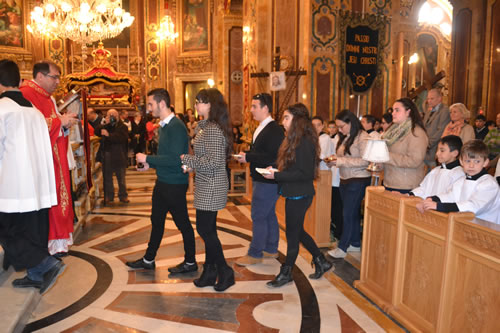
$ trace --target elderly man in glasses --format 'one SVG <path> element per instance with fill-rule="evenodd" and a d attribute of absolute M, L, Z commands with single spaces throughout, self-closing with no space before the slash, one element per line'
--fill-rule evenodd
<path fill-rule="evenodd" d="M 238 162 L 243 163 L 249 162 L 253 184 L 253 189 L 251 210 L 252 224 L 252 240 L 247 255 L 237 260 L 236 264 L 242 266 L 252 265 L 262 262 L 262 258 L 277 258 L 278 254 L 279 234 L 279 228 L 277 218 L 275 212 L 275 205 L 279 196 L 278 191 L 277 184 L 274 180 L 266 179 L 256 171 L 256 168 L 265 168 L 271 165 L 276 168 L 276 161 L 279 148 L 284 138 L 284 134 L 283 130 L 278 123 L 273 120 L 272 115 L 272 106 L 273 102 L 271 96 L 265 92 L 252 97 L 251 112 L 254 119 L 260 123 L 253 135 L 253 139 L 251 147 L 249 151 L 239 153 Z"/>
<path fill-rule="evenodd" d="M 30 102 L 42 113 L 46 120 L 52 147 L 53 160 L 56 179 L 57 199 L 57 206 L 52 206 L 49 210 L 49 241 L 48 246 L 50 255 L 65 256 L 73 242 L 72 236 L 73 230 L 74 213 L 72 205 L 70 176 L 67 156 L 68 150 L 68 142 L 69 128 L 78 122 L 76 115 L 67 114 L 61 115 L 58 111 L 54 98 L 51 96 L 57 88 L 60 82 L 60 69 L 56 64 L 48 61 L 43 61 L 34 65 L 33 72 L 33 80 L 25 80 L 20 88 L 23 95 Z"/>

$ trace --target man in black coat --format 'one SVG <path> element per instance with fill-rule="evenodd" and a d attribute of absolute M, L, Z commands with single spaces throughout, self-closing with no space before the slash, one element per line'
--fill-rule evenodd
<path fill-rule="evenodd" d="M 106 117 L 102 125 L 96 127 L 95 134 L 101 138 L 101 142 L 98 154 L 98 156 L 103 166 L 104 194 L 104 199 L 103 204 L 111 203 L 114 199 L 114 189 L 112 177 L 115 173 L 119 188 L 118 195 L 121 203 L 129 203 L 128 196 L 126 189 L 125 176 L 127 162 L 128 127 L 120 120 L 118 112 L 114 109 L 110 109 L 107 113 Z"/>
<path fill-rule="evenodd" d="M 243 163 L 249 162 L 253 182 L 252 205 L 251 204 L 252 229 L 253 237 L 247 255 L 237 260 L 236 263 L 241 266 L 245 266 L 260 263 L 263 258 L 277 258 L 278 254 L 279 234 L 279 228 L 275 210 L 275 205 L 279 196 L 277 183 L 273 180 L 266 179 L 256 171 L 256 168 L 265 168 L 271 165 L 275 168 L 279 148 L 284 138 L 284 132 L 280 125 L 272 119 L 272 97 L 266 93 L 262 93 L 253 96 L 251 110 L 253 118 L 260 123 L 253 135 L 253 139 L 251 147 L 249 151 L 239 153 L 238 162 Z"/>

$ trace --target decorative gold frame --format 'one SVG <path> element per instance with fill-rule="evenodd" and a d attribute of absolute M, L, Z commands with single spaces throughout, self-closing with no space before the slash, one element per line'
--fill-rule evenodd
<path fill-rule="evenodd" d="M 0 46 L 0 52 L 5 53 L 14 53 L 31 54 L 31 37 L 28 33 L 26 27 L 29 22 L 30 14 L 29 16 L 30 11 L 29 7 L 28 0 L 14 0 L 19 3 L 22 10 L 21 14 L 22 20 L 21 24 L 24 43 L 22 47 L 13 46 L 9 46 L 2 44 Z"/>
<path fill-rule="evenodd" d="M 212 21 L 212 16 L 213 0 L 198 0 L 204 2 L 206 11 L 207 33 L 207 45 L 202 48 L 196 49 L 187 49 L 184 40 L 185 33 L 184 28 L 185 5 L 188 0 L 178 0 L 179 2 L 177 13 L 177 25 L 179 33 L 179 56 L 207 56 L 211 54 L 212 33 L 211 29 Z"/>

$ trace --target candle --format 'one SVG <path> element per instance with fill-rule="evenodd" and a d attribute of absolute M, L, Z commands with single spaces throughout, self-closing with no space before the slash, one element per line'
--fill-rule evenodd
<path fill-rule="evenodd" d="M 127 45 L 127 73 L 130 74 L 130 54 L 129 45 Z"/>
<path fill-rule="evenodd" d="M 119 47 L 117 44 L 116 48 L 117 60 L 117 64 L 116 69 L 118 73 L 119 71 Z"/>
<path fill-rule="evenodd" d="M 137 42 L 137 68 L 137 72 L 140 79 L 141 75 L 140 77 L 141 72 L 140 63 L 139 46 L 139 42 Z"/>

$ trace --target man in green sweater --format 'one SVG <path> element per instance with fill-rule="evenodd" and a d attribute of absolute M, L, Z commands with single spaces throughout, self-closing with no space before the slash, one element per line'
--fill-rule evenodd
<path fill-rule="evenodd" d="M 188 174 L 183 172 L 180 155 L 188 153 L 188 134 L 185 126 L 175 115 L 170 108 L 170 97 L 167 90 L 159 88 L 150 91 L 147 96 L 147 107 L 154 117 L 159 117 L 160 121 L 158 155 L 136 154 L 136 162 L 144 164 L 137 169 L 142 172 L 151 168 L 156 168 L 157 178 L 152 197 L 152 209 L 151 216 L 152 228 L 147 250 L 143 258 L 125 264 L 133 269 L 155 269 L 155 258 L 163 236 L 166 214 L 170 212 L 175 223 L 182 235 L 184 244 L 185 258 L 183 262 L 174 267 L 167 268 L 172 273 L 185 273 L 197 271 L 198 267 L 195 260 L 195 241 L 194 232 L 188 216 L 186 197 L 188 185 Z"/>

